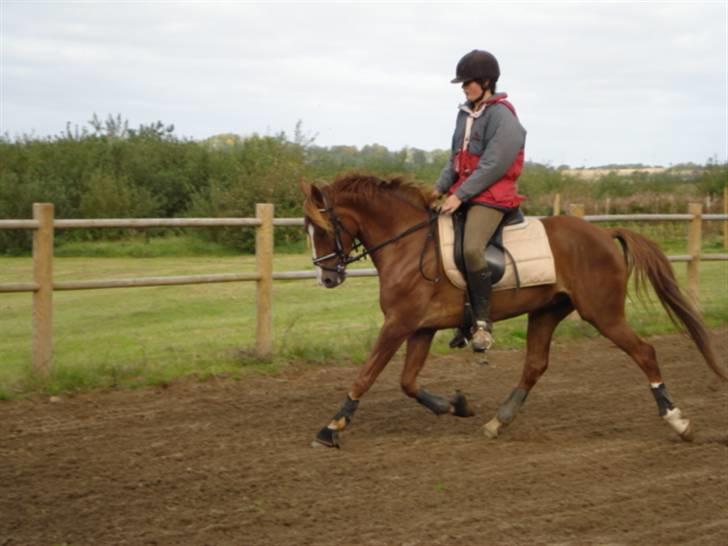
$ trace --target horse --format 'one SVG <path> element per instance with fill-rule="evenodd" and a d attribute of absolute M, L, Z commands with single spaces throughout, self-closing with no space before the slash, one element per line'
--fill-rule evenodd
<path fill-rule="evenodd" d="M 346 277 L 346 265 L 368 255 L 379 273 L 380 305 L 385 319 L 377 338 L 337 414 L 317 433 L 313 446 L 340 447 L 341 433 L 350 423 L 361 400 L 401 345 L 406 342 L 406 355 L 400 378 L 402 392 L 438 415 L 449 414 L 463 418 L 474 415 L 460 390 L 448 399 L 419 387 L 416 378 L 423 368 L 436 331 L 462 326 L 466 293 L 445 279 L 437 246 L 435 193 L 402 178 L 386 180 L 353 172 L 321 187 L 303 181 L 299 184 L 304 195 L 305 228 L 309 236 L 318 279 L 327 288 L 339 287 Z M 728 377 L 717 362 L 710 338 L 700 315 L 681 290 L 666 256 L 652 240 L 625 228 L 600 228 L 578 217 L 558 216 L 542 218 L 555 263 L 556 282 L 552 284 L 492 292 L 491 322 L 528 314 L 526 357 L 520 380 L 482 430 L 487 438 L 497 438 L 514 420 L 530 392 L 548 367 L 551 339 L 557 324 L 574 311 L 630 356 L 645 374 L 660 415 L 682 440 L 692 441 L 695 429 L 671 398 L 662 379 L 653 346 L 641 339 L 624 319 L 628 280 L 634 271 L 638 298 L 645 298 L 646 282 L 650 283 L 672 322 L 686 331 L 713 372 L 725 382 Z"/>

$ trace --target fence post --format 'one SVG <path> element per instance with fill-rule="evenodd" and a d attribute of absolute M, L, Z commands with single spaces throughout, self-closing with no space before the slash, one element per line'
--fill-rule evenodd
<path fill-rule="evenodd" d="M 689 224 L 688 243 L 688 254 L 692 257 L 688 263 L 687 268 L 688 292 L 691 299 L 695 306 L 699 307 L 699 269 L 702 240 L 702 203 L 689 203 L 688 211 L 693 217 Z"/>
<path fill-rule="evenodd" d="M 724 220 L 723 224 L 724 244 L 724 248 L 728 250 L 728 220 Z M 723 213 L 728 215 L 728 184 L 724 188 L 724 200 Z"/>
<path fill-rule="evenodd" d="M 34 231 L 33 240 L 33 278 L 38 288 L 33 294 L 32 327 L 32 366 L 34 375 L 42 379 L 47 378 L 51 371 L 53 352 L 53 262 L 54 226 L 54 205 L 49 203 L 33 203 L 33 218 L 38 221 L 39 227 Z"/>
<path fill-rule="evenodd" d="M 554 196 L 553 203 L 552 216 L 556 216 L 560 215 L 561 211 L 561 197 L 560 193 L 556 193 Z"/>
<path fill-rule="evenodd" d="M 578 204 L 571 203 L 569 206 L 569 215 L 573 216 L 582 217 L 585 215 L 585 210 L 583 204 Z M 580 315 L 576 310 L 568 315 L 567 319 L 572 320 L 580 320 Z"/>
<path fill-rule="evenodd" d="M 573 203 L 569 205 L 569 214 L 573 216 L 582 217 L 585 215 L 585 211 L 584 206 L 583 204 L 573 204 Z"/>
<path fill-rule="evenodd" d="M 256 283 L 257 289 L 256 298 L 257 302 L 256 345 L 256 355 L 260 358 L 269 357 L 272 351 L 272 313 L 273 263 L 273 228 L 274 204 L 256 204 L 256 217 L 261 221 L 261 225 L 256 228 L 256 268 L 259 278 Z"/>

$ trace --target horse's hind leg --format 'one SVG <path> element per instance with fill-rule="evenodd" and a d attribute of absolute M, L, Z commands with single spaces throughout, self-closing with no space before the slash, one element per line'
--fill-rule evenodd
<path fill-rule="evenodd" d="M 465 396 L 458 391 L 449 401 L 438 395 L 429 392 L 417 386 L 417 376 L 425 364 L 435 331 L 431 329 L 421 329 L 412 334 L 408 339 L 406 357 L 400 380 L 403 392 L 438 415 L 449 413 L 461 417 L 468 417 L 474 415 L 468 406 Z"/>
<path fill-rule="evenodd" d="M 676 407 L 670 397 L 662 380 L 654 348 L 639 337 L 627 323 L 623 315 L 610 320 L 603 317 L 594 318 L 590 317 L 589 321 L 606 337 L 612 341 L 632 358 L 642 370 L 650 383 L 651 391 L 656 400 L 659 414 L 684 441 L 693 441 L 693 430 L 691 422 L 687 419 L 683 418 L 680 409 Z"/>
<path fill-rule="evenodd" d="M 483 433 L 490 438 L 496 438 L 500 430 L 512 422 L 526 399 L 527 395 L 548 367 L 550 346 L 554 331 L 557 326 L 574 308 L 568 300 L 551 307 L 531 312 L 528 317 L 527 344 L 526 359 L 520 381 L 510 395 L 500 406 L 495 417 L 483 426 Z"/>

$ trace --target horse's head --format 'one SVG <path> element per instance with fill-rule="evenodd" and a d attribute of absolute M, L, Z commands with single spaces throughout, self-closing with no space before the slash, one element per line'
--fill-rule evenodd
<path fill-rule="evenodd" d="M 346 277 L 346 266 L 349 262 L 348 258 L 354 244 L 358 228 L 355 222 L 344 212 L 335 209 L 333 199 L 326 196 L 324 192 L 314 185 L 302 181 L 300 185 L 305 197 L 304 205 L 305 219 L 305 225 L 309 235 L 312 249 L 312 260 L 317 269 L 317 280 L 327 288 L 333 288 L 343 283 Z"/>

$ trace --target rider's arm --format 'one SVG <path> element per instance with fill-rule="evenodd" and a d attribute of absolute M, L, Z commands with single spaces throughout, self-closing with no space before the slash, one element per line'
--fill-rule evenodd
<path fill-rule="evenodd" d="M 457 177 L 457 174 L 453 167 L 453 155 L 451 155 L 441 173 L 435 185 L 435 188 L 438 193 L 445 194 L 455 181 Z"/>
<path fill-rule="evenodd" d="M 502 177 L 516 158 L 519 152 L 524 146 L 526 132 L 512 113 L 506 106 L 500 105 L 492 113 L 493 117 L 489 121 L 489 125 L 493 124 L 495 131 L 492 137 L 488 141 L 477 167 L 455 193 L 461 200 L 465 201 L 480 193 Z"/>

